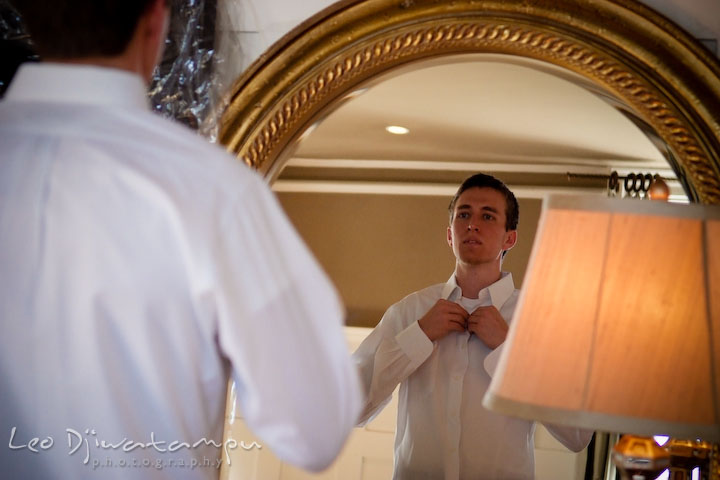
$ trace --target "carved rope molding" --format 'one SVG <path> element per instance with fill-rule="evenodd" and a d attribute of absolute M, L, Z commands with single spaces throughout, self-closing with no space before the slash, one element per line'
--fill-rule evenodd
<path fill-rule="evenodd" d="M 557 64 L 595 78 L 615 92 L 641 112 L 680 156 L 683 165 L 703 203 L 720 203 L 720 185 L 709 159 L 692 132 L 673 107 L 669 105 L 640 78 L 617 62 L 573 41 L 526 27 L 510 27 L 505 24 L 458 23 L 420 29 L 382 40 L 370 46 L 360 47 L 295 89 L 295 93 L 269 116 L 241 155 L 242 159 L 249 165 L 257 168 L 274 159 L 274 152 L 279 143 L 308 112 L 342 86 L 368 72 L 389 64 L 393 65 L 399 61 L 423 57 L 426 53 L 453 52 L 498 52 L 519 54 Z"/>

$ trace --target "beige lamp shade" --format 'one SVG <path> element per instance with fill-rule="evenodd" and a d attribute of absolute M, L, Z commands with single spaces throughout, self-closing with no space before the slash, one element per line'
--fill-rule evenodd
<path fill-rule="evenodd" d="M 497 370 L 483 402 L 486 407 L 503 414 L 552 423 L 604 431 L 651 435 L 657 434 L 720 441 L 718 401 L 720 330 L 720 207 L 603 198 L 549 196 L 545 204 L 524 284 Z"/>

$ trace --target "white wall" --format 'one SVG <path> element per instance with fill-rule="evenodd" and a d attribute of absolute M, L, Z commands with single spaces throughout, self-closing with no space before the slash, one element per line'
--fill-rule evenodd
<path fill-rule="evenodd" d="M 219 0 L 218 7 L 217 43 L 218 55 L 224 61 L 219 67 L 219 81 L 223 89 L 229 88 L 234 79 L 276 41 L 306 19 L 335 2 L 328 0 Z M 720 38 L 720 0 L 639 0 L 676 22 L 718 54 L 720 49 L 717 45 Z"/>
<path fill-rule="evenodd" d="M 717 55 L 720 54 L 720 49 L 718 45 L 720 37 L 720 0 L 641 0 L 641 2 L 651 7 L 672 20 L 700 40 Z"/>

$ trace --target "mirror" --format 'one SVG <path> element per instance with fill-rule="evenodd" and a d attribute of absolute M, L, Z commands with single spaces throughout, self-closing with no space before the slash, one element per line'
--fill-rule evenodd
<path fill-rule="evenodd" d="M 277 44 L 239 79 L 221 121 L 220 140 L 237 156 L 266 175 L 305 238 L 336 281 L 349 307 L 351 325 L 375 325 L 384 309 L 400 298 L 382 281 L 409 272 L 408 278 L 394 282 L 405 294 L 448 278 L 454 262 L 445 242 L 446 204 L 462 179 L 478 170 L 492 173 L 506 181 L 521 199 L 521 243 L 509 255 L 505 267 L 513 272 L 520 286 L 543 192 L 552 188 L 604 192 L 604 182 L 591 179 L 567 183 L 567 172 L 606 174 L 613 169 L 639 169 L 676 178 L 675 193 L 685 192 L 690 201 L 720 204 L 720 116 L 720 69 L 716 60 L 669 22 L 640 4 L 572 1 L 502 2 L 459 0 L 439 7 L 433 1 L 342 1 L 309 20 Z M 392 106 L 393 124 L 408 122 L 422 110 L 431 112 L 421 136 L 392 138 L 377 127 L 361 138 L 362 123 L 377 114 L 376 105 L 399 96 L 389 92 L 379 102 L 372 96 L 395 82 L 400 90 L 423 96 L 423 100 Z M 426 102 L 434 100 L 445 106 L 450 102 L 441 93 L 460 90 L 464 80 L 490 114 L 465 118 L 481 108 L 459 108 L 443 115 Z M 394 254 L 392 261 L 374 258 L 378 247 L 399 239 L 404 258 Z M 345 286 L 359 281 L 380 306 L 363 303 L 358 286 Z M 419 250 L 407 248 L 408 237 L 400 233 L 411 233 Z M 564 111 L 562 102 L 584 108 Z M 381 225 L 369 226 L 367 220 L 385 219 Z M 312 236 L 341 248 L 329 249 Z M 365 259 L 350 267 L 347 258 Z M 433 80 L 413 78 L 434 73 Z M 534 127 L 550 125 L 551 129 L 539 132 Z M 445 254 L 427 255 L 434 247 Z M 605 131 L 605 120 L 616 127 Z M 556 86 L 563 93 L 549 94 Z M 341 229 L 331 227 L 348 220 Z M 500 100 L 492 109 L 489 100 Z"/>
<path fill-rule="evenodd" d="M 480 170 L 503 179 L 520 199 L 519 242 L 504 260 L 503 269 L 512 273 L 517 288 L 521 287 L 545 192 L 559 192 L 607 195 L 605 178 L 610 172 L 651 171 L 667 178 L 676 199 L 688 200 L 662 153 L 651 137 L 612 104 L 572 76 L 546 68 L 536 61 L 495 54 L 464 54 L 416 62 L 374 78 L 326 109 L 327 113 L 286 149 L 287 158 L 272 185 L 290 218 L 338 288 L 348 310 L 347 325 L 373 328 L 388 307 L 414 291 L 445 281 L 454 269 L 454 258 L 445 241 L 448 201 L 464 178 Z M 562 449 L 541 427 L 537 429 L 535 450 L 537 478 L 584 478 L 588 453 L 573 454 Z M 362 433 L 378 439 L 380 432 L 355 432 L 351 447 L 343 455 L 362 457 Z M 391 405 L 378 422 L 391 430 L 396 414 Z M 408 126 L 406 135 L 392 135 L 384 128 L 390 124 Z M 392 446 L 388 444 L 386 469 L 376 478 L 390 478 Z M 568 182 L 567 171 L 592 177 Z"/>

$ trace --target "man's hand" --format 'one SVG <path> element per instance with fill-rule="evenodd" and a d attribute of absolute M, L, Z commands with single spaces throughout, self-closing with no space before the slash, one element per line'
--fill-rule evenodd
<path fill-rule="evenodd" d="M 443 299 L 439 299 L 436 303 L 418 322 L 420 327 L 431 341 L 439 340 L 452 331 L 465 332 L 467 327 L 468 312 L 457 303 Z"/>
<path fill-rule="evenodd" d="M 473 333 L 491 349 L 495 349 L 505 341 L 508 330 L 508 325 L 494 306 L 483 306 L 476 309 L 469 317 L 467 321 L 467 327 L 469 331 Z"/>

